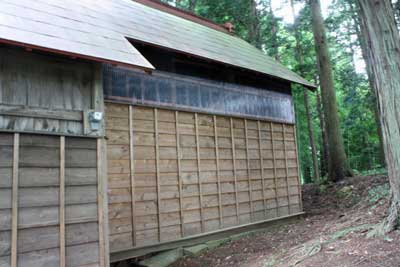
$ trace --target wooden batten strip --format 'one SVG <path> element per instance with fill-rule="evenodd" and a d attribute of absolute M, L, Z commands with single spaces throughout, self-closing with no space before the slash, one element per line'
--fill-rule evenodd
<path fill-rule="evenodd" d="M 185 236 L 184 229 L 184 219 L 183 212 L 182 185 L 182 180 L 181 159 L 181 150 L 180 146 L 179 125 L 179 112 L 175 110 L 175 119 L 176 135 L 177 155 L 178 178 L 179 201 L 180 209 L 180 220 L 181 236 L 183 237 Z"/>
<path fill-rule="evenodd" d="M 104 194 L 103 181 L 104 177 L 102 171 L 102 164 L 105 163 L 102 159 L 106 151 L 103 148 L 102 139 L 98 138 L 97 141 L 97 176 L 98 190 L 97 194 L 98 204 L 97 202 L 98 208 L 98 218 L 99 250 L 99 257 L 100 267 L 105 267 L 105 246 L 104 223 Z"/>
<path fill-rule="evenodd" d="M 235 145 L 234 134 L 233 121 L 231 117 L 230 119 L 230 127 L 231 133 L 232 151 L 233 168 L 234 176 L 234 185 L 235 191 L 236 209 L 237 221 L 239 224 L 239 211 L 238 192 L 237 180 L 236 163 L 236 156 Z"/>
<path fill-rule="evenodd" d="M 136 240 L 135 209 L 135 186 L 134 171 L 135 173 L 134 166 L 134 146 L 133 125 L 133 106 L 129 104 L 129 147 L 130 169 L 130 180 L 131 202 L 131 210 L 132 218 L 131 222 L 132 226 L 132 240 L 133 246 L 134 248 L 137 244 Z"/>
<path fill-rule="evenodd" d="M 202 190 L 201 175 L 201 171 L 200 152 L 199 142 L 198 123 L 198 115 L 199 114 L 195 113 L 195 126 L 196 144 L 197 160 L 198 180 L 199 191 L 200 209 L 201 227 L 203 234 L 205 231 L 204 219 L 203 208 L 203 197 Z"/>
<path fill-rule="evenodd" d="M 60 238 L 60 267 L 64 267 L 66 265 L 66 261 L 65 259 L 66 255 L 65 242 L 65 137 L 61 135 L 60 140 L 60 167 L 59 188 L 59 208 Z"/>
<path fill-rule="evenodd" d="M 299 159 L 298 150 L 297 135 L 297 131 L 296 126 L 293 126 L 293 129 L 295 137 L 295 151 L 297 166 L 297 170 L 298 178 L 297 176 L 298 182 L 298 189 L 299 195 L 300 211 L 303 211 L 302 192 L 301 180 L 300 177 L 301 177 L 300 172 L 300 168 Z"/>
<path fill-rule="evenodd" d="M 248 134 L 247 123 L 247 119 L 244 119 L 245 135 L 246 156 L 247 171 L 248 179 L 249 192 L 250 210 L 251 220 L 254 221 L 254 212 L 252 196 L 251 174 L 250 165 L 249 153 L 248 140 Z"/>
<path fill-rule="evenodd" d="M 157 194 L 157 208 L 158 228 L 158 239 L 160 243 L 161 241 L 161 216 L 160 199 L 161 195 L 160 184 L 160 180 L 159 159 L 159 142 L 158 121 L 158 110 L 156 107 L 154 110 L 154 117 L 155 137 L 155 147 L 156 157 L 155 161 L 156 165 L 156 174 Z"/>
<path fill-rule="evenodd" d="M 214 132 L 215 144 L 216 164 L 217 183 L 218 187 L 218 196 L 219 214 L 220 228 L 223 228 L 223 224 L 222 207 L 222 196 L 221 187 L 220 174 L 219 155 L 218 139 L 217 120 L 215 115 L 213 116 Z"/>
<path fill-rule="evenodd" d="M 288 174 L 288 162 L 287 157 L 286 140 L 285 134 L 286 132 L 286 128 L 285 124 L 282 124 L 283 134 L 283 142 L 284 150 L 285 164 L 286 184 L 287 194 L 288 206 L 289 214 L 291 214 L 290 199 L 289 181 Z"/>
<path fill-rule="evenodd" d="M 257 121 L 258 131 L 259 150 L 260 160 L 261 173 L 262 189 L 263 203 L 264 209 L 264 213 L 265 219 L 267 216 L 267 207 L 265 189 L 264 170 L 264 165 L 262 149 L 262 141 L 261 130 L 261 126 L 260 121 Z"/>
<path fill-rule="evenodd" d="M 270 122 L 271 141 L 272 148 L 273 164 L 273 175 L 275 195 L 276 207 L 276 211 L 278 217 L 279 215 L 279 208 L 278 197 L 277 182 L 276 163 L 275 150 L 274 135 L 273 124 L 274 123 Z"/>
<path fill-rule="evenodd" d="M 19 172 L 18 174 L 19 168 L 19 143 L 20 137 L 19 133 L 14 133 L 13 152 L 13 157 L 12 188 L 12 212 L 11 245 L 11 267 L 17 267 L 17 250 L 18 228 L 18 196 Z"/>

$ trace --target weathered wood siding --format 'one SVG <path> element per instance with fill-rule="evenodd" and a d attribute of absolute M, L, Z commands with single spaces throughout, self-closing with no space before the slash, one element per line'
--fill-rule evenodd
<path fill-rule="evenodd" d="M 274 123 L 266 121 L 235 118 L 153 108 L 106 103 L 106 128 L 108 156 L 108 183 L 110 248 L 111 252 L 165 242 L 204 233 L 301 212 L 302 210 L 294 126 L 290 124 Z"/>
<path fill-rule="evenodd" d="M 19 50 L 7 48 L 0 48 L 0 130 L 31 132 L 52 133 L 75 135 L 84 135 L 84 129 L 83 110 L 96 108 L 96 91 L 102 82 L 100 65 L 26 52 Z"/>
<path fill-rule="evenodd" d="M 0 133 L 0 266 L 4 267 L 13 266 L 27 266 L 31 267 L 52 266 L 104 266 L 105 258 L 104 234 L 102 213 L 99 208 L 103 209 L 102 202 L 103 187 L 98 170 L 100 139 L 95 139 L 22 134 Z"/>

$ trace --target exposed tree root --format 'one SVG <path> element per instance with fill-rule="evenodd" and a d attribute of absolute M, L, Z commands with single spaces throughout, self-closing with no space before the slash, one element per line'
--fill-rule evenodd
<path fill-rule="evenodd" d="M 388 215 L 381 223 L 374 227 L 374 228 L 368 235 L 368 237 L 375 237 L 382 236 L 394 230 L 399 226 L 400 210 L 400 200 L 398 199 L 394 199 L 392 194 L 391 200 L 391 204 L 388 211 Z"/>

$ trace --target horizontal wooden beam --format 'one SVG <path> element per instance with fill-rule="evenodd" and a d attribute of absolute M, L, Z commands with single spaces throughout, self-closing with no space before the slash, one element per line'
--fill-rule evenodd
<path fill-rule="evenodd" d="M 83 121 L 83 111 L 73 111 L 57 110 L 53 110 L 41 108 L 16 105 L 8 105 L 0 104 L 0 115 L 13 116 L 27 117 L 34 118 L 40 118 L 60 120 L 75 121 L 79 121 L 79 122 Z"/>
<path fill-rule="evenodd" d="M 221 239 L 236 234 L 254 230 L 266 228 L 274 226 L 278 224 L 283 224 L 298 219 L 306 213 L 303 212 L 294 214 L 266 220 L 258 222 L 237 226 L 215 231 L 192 236 L 173 241 L 160 243 L 153 245 L 146 246 L 132 249 L 114 252 L 111 252 L 110 257 L 110 262 L 116 262 L 125 260 L 130 259 L 141 256 L 151 253 L 183 247 L 187 246 L 191 246 L 213 240 Z"/>

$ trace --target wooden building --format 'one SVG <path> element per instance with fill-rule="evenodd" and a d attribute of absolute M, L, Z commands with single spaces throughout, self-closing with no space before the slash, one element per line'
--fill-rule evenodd
<path fill-rule="evenodd" d="M 78 1 L 44 0 L 36 1 L 0 1 L 0 266 L 106 266 L 111 262 L 210 238 L 217 234 L 303 214 L 302 208 L 291 83 L 295 83 L 310 88 L 314 86 L 219 25 L 152 0 L 86 0 Z"/>

